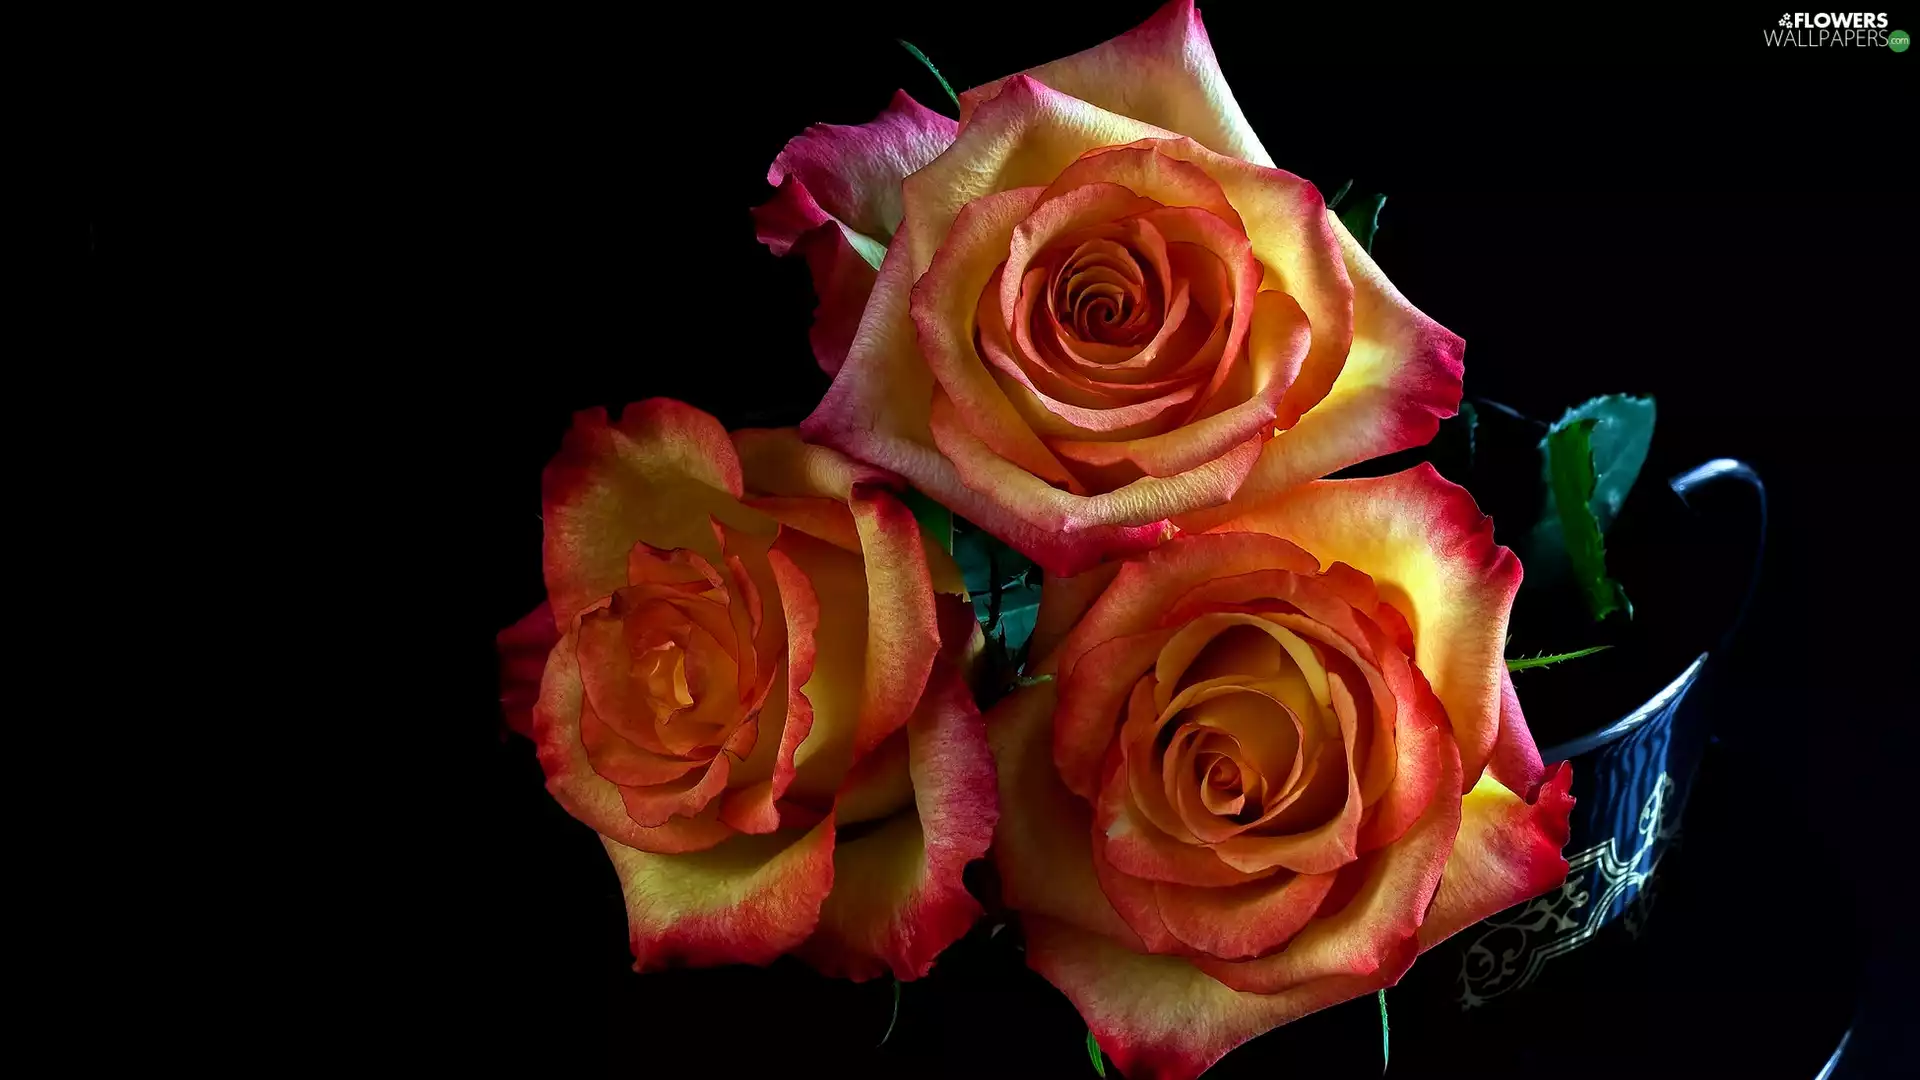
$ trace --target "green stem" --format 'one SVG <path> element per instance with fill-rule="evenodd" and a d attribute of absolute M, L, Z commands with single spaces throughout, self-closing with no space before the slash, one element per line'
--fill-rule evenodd
<path fill-rule="evenodd" d="M 932 74 L 948 97 L 958 110 L 960 104 L 957 95 L 952 87 L 938 69 L 922 51 L 911 43 L 901 39 L 897 39 L 900 45 L 904 48 Z"/>
<path fill-rule="evenodd" d="M 1609 649 L 1612 645 L 1599 645 L 1570 652 L 1524 658 L 1507 659 L 1506 663 L 1509 671 L 1514 672 L 1551 665 L 1565 661 L 1582 658 Z"/>

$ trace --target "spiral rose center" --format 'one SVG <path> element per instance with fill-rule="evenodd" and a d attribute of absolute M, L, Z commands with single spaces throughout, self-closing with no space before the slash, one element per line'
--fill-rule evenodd
<path fill-rule="evenodd" d="M 644 646 L 635 660 L 635 675 L 656 714 L 666 715 L 696 704 L 687 679 L 685 650 L 682 643 L 669 638 Z"/>
<path fill-rule="evenodd" d="M 1237 765 L 1229 758 L 1216 756 L 1208 768 L 1207 783 L 1213 788 L 1223 790 L 1237 790 L 1240 785 L 1241 774 Z"/>
<path fill-rule="evenodd" d="M 1053 271 L 1048 300 L 1056 320 L 1081 342 L 1118 346 L 1136 345 L 1150 339 L 1158 331 L 1161 319 L 1160 298 L 1164 289 L 1142 266 L 1141 257 L 1120 240 L 1094 237 L 1075 245 Z"/>
<path fill-rule="evenodd" d="M 1219 843 L 1256 828 L 1264 833 L 1297 831 L 1317 824 L 1336 811 L 1347 794 L 1346 748 L 1330 703 L 1327 673 L 1321 652 L 1305 638 L 1256 615 L 1225 613 L 1197 618 L 1164 648 L 1158 671 L 1167 682 L 1156 687 L 1161 706 L 1151 764 L 1138 762 L 1134 776 L 1161 789 L 1153 801 L 1167 806 L 1184 831 L 1202 843 Z"/>

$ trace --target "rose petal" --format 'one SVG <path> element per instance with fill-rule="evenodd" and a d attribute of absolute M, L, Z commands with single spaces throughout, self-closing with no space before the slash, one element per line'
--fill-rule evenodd
<path fill-rule="evenodd" d="M 956 407 L 943 392 L 935 391 L 932 430 L 938 446 L 965 485 L 979 492 L 991 492 L 997 501 L 1035 527 L 1077 535 L 1102 526 L 1151 526 L 1183 511 L 1184 507 L 1212 504 L 1229 498 L 1260 454 L 1261 440 L 1257 437 L 1192 470 L 1169 477 L 1144 477 L 1117 489 L 1086 497 L 1061 490 L 994 453 L 959 422 Z M 1060 572 L 1070 573 L 1084 567 L 1064 563 Z M 1045 553 L 1033 557 L 1041 562 Z"/>
<path fill-rule="evenodd" d="M 1452 796 L 1458 789 L 1458 760 L 1449 739 L 1439 742 L 1441 762 L 1423 817 L 1397 841 L 1371 853 L 1341 872 L 1353 894 L 1337 911 L 1323 911 L 1279 952 L 1256 960 L 1233 962 L 1201 957 L 1195 962 L 1212 976 L 1237 989 L 1260 994 L 1280 993 L 1330 978 L 1372 975 L 1392 970 L 1416 936 L 1439 882 L 1460 821 L 1460 801 Z M 1343 882 L 1336 882 L 1335 893 L 1344 891 Z"/>
<path fill-rule="evenodd" d="M 1223 863 L 1209 848 L 1177 841 L 1150 820 L 1128 797 L 1128 784 L 1111 783 L 1103 787 L 1096 809 L 1094 824 L 1104 837 L 1103 856 L 1115 870 L 1140 879 L 1206 887 L 1232 886 L 1271 877 L 1279 872 L 1277 867 L 1254 873 L 1239 871 Z"/>
<path fill-rule="evenodd" d="M 1125 564 L 1062 645 L 1057 669 L 1069 673 L 1085 652 L 1113 638 L 1158 627 L 1182 596 L 1201 583 L 1255 571 L 1282 570 L 1303 574 L 1314 574 L 1319 567 L 1313 557 L 1294 544 L 1268 534 L 1243 532 L 1242 533 L 1180 538 L 1167 542 L 1143 557 Z"/>
<path fill-rule="evenodd" d="M 1488 765 L 1493 777 L 1508 789 L 1531 800 L 1546 774 L 1539 750 L 1526 723 L 1510 674 L 1502 665 L 1499 729 Z"/>
<path fill-rule="evenodd" d="M 1242 218 L 1252 252 L 1266 272 L 1260 288 L 1288 293 L 1298 304 L 1313 327 L 1311 346 L 1281 403 L 1278 426 L 1287 427 L 1324 397 L 1349 362 L 1361 301 L 1337 219 L 1326 211 L 1323 198 L 1312 184 L 1293 174 L 1212 153 L 1187 139 L 1159 143 L 1159 152 L 1192 161 L 1217 181 Z"/>
<path fill-rule="evenodd" d="M 798 748 L 813 729 L 812 703 L 801 690 L 810 680 L 814 669 L 820 613 L 819 600 L 806 576 L 781 549 L 765 553 L 785 620 L 786 658 L 772 689 L 781 697 L 768 696 L 774 707 L 785 710 L 778 739 L 760 738 L 752 754 L 740 767 L 720 812 L 722 822 L 743 832 L 755 834 L 771 832 L 783 822 L 777 803 L 784 797 L 796 773 L 795 758 Z M 764 711 L 759 722 L 768 723 L 769 719 Z"/>
<path fill-rule="evenodd" d="M 860 981 L 890 970 L 901 981 L 924 977 L 941 951 L 960 937 L 983 911 L 962 884 L 963 867 L 987 852 L 997 817 L 996 783 L 983 722 L 956 668 L 949 661 L 936 668 L 918 709 L 905 726 L 915 809 L 892 818 L 873 833 L 840 843 L 834 854 L 834 889 L 821 909 L 819 928 L 800 953 L 825 974 Z"/>
<path fill-rule="evenodd" d="M 866 680 L 867 624 L 865 569 L 859 557 L 806 534 L 788 529 L 780 534 L 775 550 L 788 558 L 811 587 L 818 600 L 819 624 L 814 634 L 815 654 L 812 674 L 799 689 L 812 708 L 812 727 L 795 752 L 795 775 L 788 795 L 803 804 L 829 806 L 855 759 L 853 747 L 861 719 L 861 698 Z"/>
<path fill-rule="evenodd" d="M 839 237 L 841 243 L 851 251 L 851 244 L 841 232 L 841 227 L 822 206 L 797 176 L 788 176 L 778 182 L 774 199 L 750 210 L 755 224 L 756 238 L 776 256 L 786 256 L 798 244 L 829 226 L 830 235 Z M 855 253 L 863 264 L 866 260 Z"/>
<path fill-rule="evenodd" d="M 621 736 L 655 754 L 686 757 L 694 747 L 716 747 L 741 719 L 740 672 L 732 654 L 739 650 L 725 604 L 726 594 L 662 600 L 659 586 L 641 585 L 618 590 L 608 605 L 582 614 L 576 628 L 579 666 L 588 702 L 597 716 Z M 635 620 L 644 622 L 657 617 L 684 627 L 686 638 L 685 660 L 692 704 L 665 717 L 635 682 L 629 633 Z"/>
<path fill-rule="evenodd" d="M 580 719 L 580 737 L 594 772 L 614 783 L 626 787 L 644 787 L 672 783 L 697 770 L 704 774 L 711 761 L 711 756 L 680 757 L 657 753 L 626 739 L 595 713 L 590 703 L 583 703 Z M 656 821 L 645 824 L 661 824 Z"/>
<path fill-rule="evenodd" d="M 1153 887 L 1161 916 L 1171 934 L 1195 951 L 1229 960 L 1261 956 L 1281 947 L 1305 926 L 1334 884 L 1335 873 L 1312 875 L 1291 874 L 1279 881 L 1259 881 L 1221 888 L 1198 888 L 1188 885 L 1156 883 Z"/>
<path fill-rule="evenodd" d="M 1121 565 L 1117 562 L 1098 566 L 1074 576 L 1044 575 L 1035 628 L 1030 638 L 1029 655 L 1037 659 L 1030 669 L 1035 674 L 1053 673 L 1053 653 L 1085 612 L 1111 583 Z"/>
<path fill-rule="evenodd" d="M 1166 433 L 1143 438 L 1106 442 L 1054 441 L 1049 444 L 1057 455 L 1070 461 L 1098 465 L 1130 463 L 1147 476 L 1173 475 L 1213 459 L 1234 445 L 1271 428 L 1280 397 L 1291 382 L 1308 348 L 1311 330 L 1297 304 L 1282 292 L 1261 292 L 1256 295 L 1248 351 L 1248 374 L 1252 393 L 1237 404 Z"/>
<path fill-rule="evenodd" d="M 1463 800 L 1461 823 L 1437 895 L 1418 936 L 1423 952 L 1465 927 L 1554 887 L 1564 880 L 1569 866 L 1561 853 L 1568 839 L 1569 818 L 1574 801 L 1569 792 L 1572 780 L 1571 766 L 1563 762 L 1549 771 L 1534 801 L 1529 804 L 1487 773 Z"/>
<path fill-rule="evenodd" d="M 525 737 L 532 738 L 532 709 L 539 696 L 539 685 L 547 663 L 547 657 L 560 637 L 549 604 L 543 603 L 497 635 L 496 646 L 499 657 L 500 700 L 506 725 L 511 730 Z"/>
<path fill-rule="evenodd" d="M 732 762 L 724 753 L 710 758 L 695 772 L 678 781 L 645 786 L 622 785 L 620 791 L 627 813 L 637 824 L 655 829 L 674 819 L 697 816 L 725 789 Z"/>
<path fill-rule="evenodd" d="M 1319 824 L 1291 832 L 1271 834 L 1246 832 L 1219 841 L 1213 848 L 1223 862 L 1245 872 L 1256 872 L 1276 866 L 1302 874 L 1328 874 L 1350 864 L 1358 854 L 1358 835 L 1363 809 L 1358 780 L 1351 757 L 1356 732 L 1350 718 L 1343 717 L 1339 765 L 1344 766 L 1344 775 L 1330 771 L 1328 761 L 1323 761 L 1319 770 L 1328 776 L 1327 791 L 1336 790 L 1335 775 L 1345 782 L 1346 792 L 1337 812 Z M 1287 818 L 1276 815 L 1269 827 L 1293 828 Z M 1302 806 L 1308 818 L 1318 818 L 1319 808 Z M 1335 749 L 1328 745 L 1322 755 L 1330 758 Z"/>
<path fill-rule="evenodd" d="M 1192 0 L 1173 0 L 1138 27 L 1101 45 L 1029 70 L 1025 75 L 1060 91 L 1107 109 L 1193 138 L 1217 152 L 1265 165 L 1273 164 L 1232 96 Z M 994 81 L 961 94 L 961 124 L 977 123 L 977 113 L 1019 76 Z"/>
<path fill-rule="evenodd" d="M 892 236 L 901 219 L 900 184 L 905 177 L 924 166 L 951 145 L 958 128 L 956 122 L 922 106 L 903 91 L 896 91 L 888 106 L 870 122 L 860 125 L 815 124 L 788 142 L 769 168 L 768 183 L 779 187 L 790 176 L 798 180 L 827 214 L 883 247 Z"/>
<path fill-rule="evenodd" d="M 1096 797 L 1103 765 L 1137 680 L 1152 668 L 1159 653 L 1176 631 L 1170 628 L 1111 638 L 1073 656 L 1060 673 L 1060 704 L 1053 725 L 1053 756 L 1066 787 L 1090 802 Z M 1129 568 L 1123 568 L 1115 586 L 1126 580 Z"/>
<path fill-rule="evenodd" d="M 941 645 L 933 587 L 918 524 L 904 504 L 883 490 L 856 488 L 849 502 L 861 537 L 867 585 L 867 632 L 865 672 L 859 727 L 853 746 L 856 758 L 879 744 L 909 718 Z"/>
<path fill-rule="evenodd" d="M 853 246 L 840 227 L 818 227 L 794 245 L 807 263 L 818 302 L 809 332 L 809 344 L 821 369 L 830 375 L 838 371 L 844 362 L 878 275 L 875 267 Z"/>
<path fill-rule="evenodd" d="M 850 509 L 842 499 L 764 496 L 745 499 L 745 505 L 772 518 L 783 526 L 799 530 L 857 556 L 861 550 L 858 530 Z"/>
<path fill-rule="evenodd" d="M 849 772 L 835 801 L 835 814 L 842 827 L 888 818 L 912 805 L 914 797 L 906 729 L 902 728 L 857 762 Z"/>
<path fill-rule="evenodd" d="M 803 441 L 795 428 L 759 429 L 750 428 L 733 431 L 730 437 L 737 452 L 744 487 L 757 497 L 818 498 L 844 503 L 851 498 L 856 485 L 900 486 L 900 479 L 881 468 L 850 458 L 832 448 Z"/>
<path fill-rule="evenodd" d="M 738 836 L 706 851 L 664 856 L 631 849 L 602 837 L 619 878 L 627 907 L 635 971 L 646 972 L 680 964 L 706 966 L 730 963 L 767 964 L 799 944 L 812 932 L 833 880 L 834 825 L 830 815 L 809 831 L 789 830 L 765 836 Z"/>
<path fill-rule="evenodd" d="M 1102 937 L 1038 915 L 1022 914 L 1029 965 L 1065 993 L 1088 1024 L 1100 1047 L 1129 1080 L 1192 1080 L 1240 1043 L 1325 1007 L 1395 984 L 1417 955 L 1410 941 L 1400 944 L 1393 955 L 1365 974 L 1324 978 L 1271 994 L 1239 993 L 1217 981 L 1183 957 L 1145 955 Z"/>
<path fill-rule="evenodd" d="M 1425 801 L 1441 765 L 1439 743 L 1451 738 L 1443 710 L 1424 681 L 1415 672 L 1410 680 L 1388 675 L 1387 680 L 1393 687 L 1394 725 L 1389 739 L 1381 739 L 1378 745 L 1394 754 L 1387 769 L 1372 766 L 1371 771 L 1392 776 L 1377 801 L 1368 804 L 1368 817 L 1357 842 L 1361 851 L 1369 851 L 1396 840 L 1418 820 L 1425 808 Z M 1343 695 L 1349 692 L 1344 681 L 1338 688 Z M 1363 765 L 1361 774 L 1365 777 L 1371 767 Z"/>
<path fill-rule="evenodd" d="M 1002 898 L 1010 908 L 1053 917 L 1142 948 L 1139 939 L 1120 918 L 1101 889 L 1093 868 L 1089 838 L 1092 821 L 1088 806 L 1061 785 L 1052 760 L 1050 723 L 1059 696 L 1054 682 L 1017 689 L 991 709 L 985 721 L 998 779 L 1000 813 L 992 847 L 1001 883 Z"/>
<path fill-rule="evenodd" d="M 1286 489 L 1356 463 L 1427 443 L 1437 431 L 1440 420 L 1457 412 L 1461 394 L 1463 340 L 1410 305 L 1335 217 L 1328 219 L 1340 246 L 1353 286 L 1354 335 L 1351 350 L 1326 396 L 1268 444 L 1259 464 L 1231 505 L 1184 516 L 1179 523 L 1184 529 L 1205 530 L 1252 510 Z"/>
<path fill-rule="evenodd" d="M 574 635 L 568 634 L 552 650 L 533 712 L 533 734 L 549 792 L 568 812 L 606 837 L 632 848 L 661 853 L 680 853 L 710 848 L 736 833 L 717 819 L 718 806 L 709 803 L 708 813 L 696 818 L 676 818 L 657 828 L 644 827 L 627 814 L 620 787 L 594 771 L 581 735 L 581 721 L 585 699 Z"/>
<path fill-rule="evenodd" d="M 874 253 L 884 247 L 884 241 L 865 236 L 836 220 L 821 207 L 798 176 L 788 175 L 781 181 L 773 200 L 752 210 L 757 236 L 777 257 L 799 252 L 807 263 L 818 303 L 809 337 L 818 364 L 831 375 L 842 365 L 877 276 Z"/>
<path fill-rule="evenodd" d="M 1224 220 L 1234 231 L 1244 234 L 1244 225 L 1222 188 L 1205 170 L 1176 156 L 1158 153 L 1158 141 L 1150 140 L 1130 145 L 1102 147 L 1085 153 L 1049 184 L 1042 198 L 1046 200 L 1085 184 L 1101 182 L 1119 185 L 1165 207 L 1196 207 Z"/>
<path fill-rule="evenodd" d="M 560 451 L 543 473 L 544 565 L 549 598 L 558 625 L 566 625 L 585 608 L 626 584 L 628 555 L 637 541 L 662 549 L 691 548 L 712 560 L 721 557 L 708 518 L 759 534 L 771 534 L 771 521 L 739 505 L 742 488 L 740 461 L 722 426 L 709 415 L 674 400 L 653 399 L 629 405 L 614 424 L 600 408 L 577 413 Z"/>

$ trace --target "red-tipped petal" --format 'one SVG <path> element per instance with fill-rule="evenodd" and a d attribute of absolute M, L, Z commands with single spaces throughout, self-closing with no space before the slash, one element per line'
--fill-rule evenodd
<path fill-rule="evenodd" d="M 829 447 L 803 441 L 799 431 L 793 428 L 735 430 L 730 436 L 738 453 L 744 485 L 754 497 L 817 498 L 845 502 L 851 498 L 856 485 L 899 486 L 899 478 L 879 467 L 854 459 Z"/>
<path fill-rule="evenodd" d="M 1461 824 L 1432 907 L 1419 931 L 1420 949 L 1430 949 L 1464 927 L 1553 888 L 1564 880 L 1569 866 L 1561 854 L 1569 835 L 1569 818 L 1574 801 L 1569 792 L 1572 780 L 1571 765 L 1561 762 L 1548 773 L 1533 802 L 1528 803 L 1487 773 L 1463 801 Z"/>
<path fill-rule="evenodd" d="M 671 399 L 652 399 L 627 406 L 615 423 L 599 408 L 578 413 L 561 449 L 543 473 L 544 570 L 556 624 L 564 627 L 582 610 L 626 584 L 629 554 L 638 542 L 660 549 L 691 548 L 714 562 L 721 557 L 709 518 L 762 535 L 770 532 L 768 521 L 738 504 L 743 493 L 740 461 L 724 429 L 712 416 Z"/>
<path fill-rule="evenodd" d="M 965 864 L 986 854 L 998 815 L 994 771 L 981 718 L 954 665 L 944 661 L 936 670 L 923 699 L 905 729 L 915 805 L 864 836 L 842 842 L 835 852 L 835 887 L 822 909 L 819 928 L 800 954 L 828 975 L 864 980 L 888 971 L 903 981 L 925 976 L 940 952 L 966 932 L 982 910 L 961 881 Z"/>
<path fill-rule="evenodd" d="M 1273 164 L 1230 92 L 1195 5 L 1189 0 L 1173 0 L 1135 29 L 1100 45 L 1027 71 L 1027 77 L 1100 107 L 1194 139 L 1217 152 L 1264 165 Z M 962 124 L 971 124 L 982 105 L 1000 94 L 1011 79 L 1001 79 L 961 94 Z"/>
<path fill-rule="evenodd" d="M 1018 689 L 994 706 L 985 721 L 997 772 L 1001 810 L 993 847 L 1005 903 L 1012 908 L 1065 921 L 1141 948 L 1141 942 L 1116 912 L 1096 879 L 1090 848 L 1091 814 L 1087 805 L 1061 785 L 1052 760 L 1050 728 L 1058 693 L 1052 682 Z"/>
<path fill-rule="evenodd" d="M 1273 994 L 1240 993 L 1224 985 L 1182 957 L 1142 955 L 1106 938 L 1030 913 L 1022 916 L 1029 965 L 1066 994 L 1088 1025 L 1100 1046 L 1129 1080 L 1192 1080 L 1240 1043 L 1320 1009 L 1395 984 L 1417 954 L 1408 940 L 1374 970 L 1364 974 L 1319 979 Z"/>
<path fill-rule="evenodd" d="M 815 229 L 794 245 L 807 262 L 818 302 L 809 333 L 809 343 L 820 367 L 830 375 L 838 371 L 844 362 L 877 278 L 877 270 L 859 253 L 839 226 L 835 225 Z"/>
<path fill-rule="evenodd" d="M 753 211 L 757 237 L 778 256 L 797 251 L 806 258 L 819 302 L 809 339 L 819 365 L 831 375 L 840 369 L 854 338 L 886 246 L 901 219 L 901 180 L 952 144 L 956 123 L 923 107 L 901 91 L 878 117 L 865 125 L 814 125 L 788 143 L 769 170 L 769 182 L 779 187 L 774 199 Z"/>
<path fill-rule="evenodd" d="M 527 738 L 532 738 L 532 710 L 539 696 L 539 689 L 549 653 L 560 638 L 549 605 L 544 602 L 497 635 L 501 694 L 500 698 L 505 722 L 509 729 Z"/>
<path fill-rule="evenodd" d="M 1413 943 L 1437 888 L 1460 822 L 1460 803 L 1452 794 L 1458 790 L 1458 760 L 1449 741 L 1440 740 L 1442 765 L 1430 791 L 1427 811 L 1420 820 L 1395 842 L 1368 854 L 1341 871 L 1333 893 L 1346 901 L 1338 910 L 1324 910 L 1280 951 L 1260 959 L 1234 963 L 1204 957 L 1195 962 L 1214 977 L 1239 990 L 1264 994 L 1282 993 L 1326 979 L 1375 975 L 1394 966 L 1405 948 Z"/>
<path fill-rule="evenodd" d="M 886 108 L 868 123 L 859 125 L 815 124 L 788 142 L 769 169 L 768 182 L 778 187 L 790 177 L 796 179 L 826 213 L 861 234 L 884 244 L 898 226 L 902 215 L 900 189 L 902 180 L 934 159 L 953 142 L 957 129 L 956 122 L 922 106 L 903 91 L 897 91 Z"/>
<path fill-rule="evenodd" d="M 783 551 L 771 550 L 765 555 L 778 589 L 779 600 L 786 622 L 787 657 L 772 690 L 785 692 L 783 697 L 770 697 L 758 723 L 771 724 L 773 711 L 785 709 L 777 740 L 761 737 L 774 748 L 771 760 L 762 765 L 757 752 L 740 769 L 752 782 L 740 784 L 726 795 L 720 815 L 721 821 L 743 832 L 757 834 L 774 831 L 783 823 L 778 803 L 792 783 L 795 773 L 794 756 L 813 727 L 812 704 L 801 690 L 813 673 L 820 616 L 819 601 L 808 579 Z M 767 771 L 766 779 L 758 779 L 761 768 Z"/>
<path fill-rule="evenodd" d="M 1206 530 L 1253 510 L 1287 489 L 1357 463 L 1426 443 L 1437 431 L 1440 420 L 1457 412 L 1462 390 L 1464 341 L 1413 306 L 1393 285 L 1336 217 L 1327 216 L 1352 284 L 1352 345 L 1325 395 L 1267 444 L 1260 461 L 1229 505 L 1185 515 L 1178 522 L 1184 530 Z"/>
<path fill-rule="evenodd" d="M 1502 666 L 1499 729 L 1488 765 L 1493 777 L 1509 790 L 1528 798 L 1532 797 L 1546 776 L 1547 770 L 1525 720 L 1510 673 Z"/>
<path fill-rule="evenodd" d="M 657 827 L 642 826 L 627 813 L 622 788 L 598 773 L 588 756 L 582 733 L 582 716 L 587 703 L 573 634 L 563 638 L 550 653 L 539 696 L 533 710 L 533 736 L 550 793 L 568 812 L 603 835 L 633 849 L 663 853 L 681 853 L 709 848 L 734 835 L 734 830 L 717 820 L 718 805 L 710 803 L 699 817 L 673 819 Z"/>
<path fill-rule="evenodd" d="M 691 854 L 661 855 L 634 850 L 602 838 L 621 883 L 627 909 L 635 969 L 642 972 L 678 965 L 705 966 L 733 963 L 766 965 L 805 940 L 817 923 L 821 906 L 833 884 L 834 825 L 831 814 L 808 831 L 790 830 L 764 836 L 738 836 L 714 848 Z"/>
<path fill-rule="evenodd" d="M 932 581 L 916 518 L 903 503 L 883 490 L 856 488 L 850 503 L 862 542 L 867 584 L 867 630 L 865 679 L 858 732 L 852 745 L 855 759 L 874 748 L 909 718 L 931 670 L 941 642 Z"/>

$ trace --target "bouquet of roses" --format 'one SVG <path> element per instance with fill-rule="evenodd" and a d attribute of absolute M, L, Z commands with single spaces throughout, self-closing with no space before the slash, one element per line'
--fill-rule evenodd
<path fill-rule="evenodd" d="M 1029 964 L 1074 1002 L 1097 1044 L 1128 1077 L 1195 1077 L 1237 1044 L 1321 1008 L 1393 986 L 1423 952 L 1465 927 L 1562 882 L 1571 769 L 1542 763 L 1503 656 L 1521 567 L 1468 493 L 1425 463 L 1387 476 L 1323 479 L 1360 462 L 1426 444 L 1461 406 L 1464 342 L 1401 296 L 1368 251 L 1377 198 L 1339 211 L 1310 183 L 1278 168 L 1234 101 L 1192 3 L 1174 0 L 1138 29 L 1093 49 L 959 94 L 957 122 L 900 94 L 870 124 L 809 127 L 775 158 L 755 224 L 773 254 L 805 257 L 819 300 L 810 343 L 833 384 L 799 429 L 729 431 L 697 409 L 664 398 L 580 414 L 543 478 L 545 604 L 500 636 L 509 723 L 535 741 L 552 797 L 599 835 L 625 892 L 636 970 L 801 958 L 829 977 L 919 979 L 990 905 L 1016 914 Z M 1586 475 L 1555 489 L 1567 530 L 1591 528 L 1590 418 L 1563 426 Z M 998 895 L 975 897 L 961 871 L 989 856 Z M 1588 573 L 1592 556 L 1570 532 L 1565 555 Z"/>

